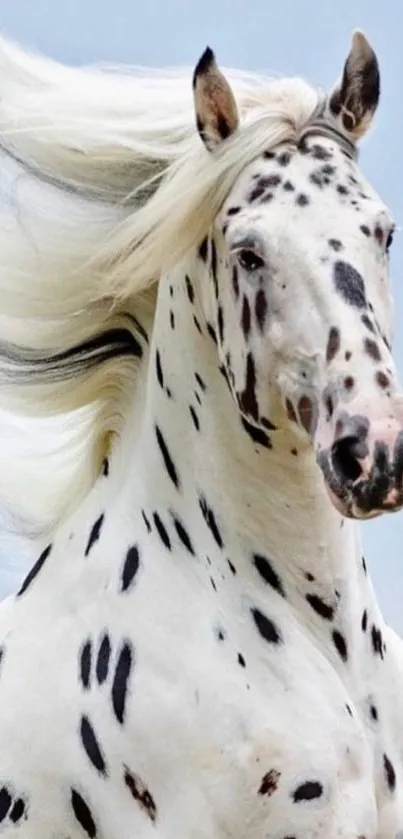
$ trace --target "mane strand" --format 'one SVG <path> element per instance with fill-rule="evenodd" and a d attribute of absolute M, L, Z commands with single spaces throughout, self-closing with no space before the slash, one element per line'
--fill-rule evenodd
<path fill-rule="evenodd" d="M 21 516 L 35 527 L 49 529 L 66 514 L 70 497 L 77 505 L 95 480 L 111 439 L 118 438 L 135 395 L 136 376 L 153 323 L 159 277 L 178 263 L 203 239 L 238 175 L 258 155 L 284 141 L 293 141 L 316 106 L 318 93 L 300 79 L 271 80 L 256 74 L 227 70 L 241 114 L 241 129 L 212 156 L 202 149 L 195 125 L 190 70 L 110 67 L 67 67 L 28 52 L 0 37 L 0 185 L 2 196 L 0 220 L 0 377 L 0 502 L 22 509 Z M 37 468 L 43 472 L 34 499 L 27 499 L 24 489 Z M 26 430 L 23 447 L 16 431 L 19 422 Z M 28 467 L 27 446 L 30 438 L 32 446 Z M 43 458 L 51 445 L 53 454 Z"/>

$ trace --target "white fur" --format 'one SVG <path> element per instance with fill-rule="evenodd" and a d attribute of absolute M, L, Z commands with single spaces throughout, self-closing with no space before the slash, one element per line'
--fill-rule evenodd
<path fill-rule="evenodd" d="M 0 228 L 0 337 L 3 344 L 0 384 L 2 418 L 0 489 L 29 533 L 63 520 L 46 558 L 22 592 L 0 607 L 0 819 L 0 832 L 10 839 L 96 836 L 100 839 L 284 839 L 292 836 L 319 839 L 397 839 L 402 823 L 402 730 L 400 704 L 403 681 L 401 644 L 384 624 L 361 558 L 355 523 L 343 519 L 329 501 L 309 436 L 286 418 L 284 396 L 294 382 L 296 402 L 310 385 L 319 404 L 324 382 L 300 362 L 324 359 L 330 324 L 338 324 L 343 348 L 327 376 L 344 377 L 345 351 L 353 340 L 352 368 L 371 407 L 385 405 L 375 384 L 373 359 L 365 356 L 361 309 L 347 304 L 331 284 L 330 236 L 340 236 L 346 257 L 363 271 L 378 315 L 388 324 L 387 295 L 383 288 L 385 256 L 359 232 L 356 211 L 341 204 L 334 185 L 302 209 L 295 196 L 309 187 L 314 158 L 295 154 L 290 169 L 296 194 L 282 189 L 256 213 L 249 198 L 254 164 L 231 190 L 239 172 L 263 149 L 295 134 L 314 106 L 317 95 L 300 81 L 268 83 L 237 79 L 238 95 L 247 125 L 213 159 L 204 153 L 193 127 L 188 81 L 69 71 L 3 47 L 3 64 L 4 138 L 23 161 L 19 166 L 4 152 L 4 223 Z M 269 323 L 246 339 L 231 286 L 230 253 L 217 212 L 229 192 L 245 212 L 235 215 L 280 263 L 265 267 L 261 286 L 274 302 Z M 116 358 L 93 369 L 94 348 L 83 353 L 84 370 L 74 357 L 55 366 L 51 356 L 119 325 L 139 339 L 136 317 L 150 336 L 141 363 Z M 253 352 L 257 380 L 251 388 L 263 409 L 258 420 L 279 418 L 272 449 L 257 445 L 245 430 L 234 397 L 245 385 L 245 358 Z M 217 297 L 210 269 L 192 250 L 214 219 L 217 242 Z M 147 203 L 131 194 L 132 184 L 143 187 L 154 170 L 151 160 L 170 167 L 161 185 Z M 218 321 L 219 303 L 225 310 L 225 338 L 219 350 L 207 332 L 207 323 Z M 232 394 L 219 367 L 228 348 L 233 363 Z M 132 666 L 126 680 L 117 666 L 121 649 L 130 647 Z M 278 630 L 277 640 L 256 627 L 256 609 Z M 239 271 L 242 293 L 253 301 L 257 283 Z M 347 181 L 350 165 L 332 145 L 337 171 Z M 365 198 L 368 223 L 379 217 L 379 201 Z M 97 478 L 105 452 L 111 452 L 109 475 Z M 99 651 L 106 636 L 110 645 L 109 673 Z M 312 606 L 309 595 L 333 610 L 331 619 Z M 320 794 L 297 797 L 298 789 L 321 784 Z M 15 804 L 24 802 L 26 820 L 12 821 Z M 264 158 L 255 166 L 270 174 L 274 162 Z M 258 571 L 262 556 L 277 578 Z M 275 356 L 270 380 L 265 369 L 270 350 Z M 79 737 L 85 718 L 94 736 Z M 125 699 L 125 714 L 117 714 L 115 698 Z M 373 632 L 382 633 L 382 646 L 374 649 Z M 126 780 L 128 770 L 137 783 L 136 795 Z M 199 431 L 191 418 L 190 407 L 199 412 Z M 172 459 L 158 442 L 157 424 Z M 77 794 L 89 811 L 76 810 Z M 272 323 L 278 339 L 270 344 Z M 357 191 L 367 189 L 360 175 Z M 157 351 L 163 370 L 156 373 Z"/>

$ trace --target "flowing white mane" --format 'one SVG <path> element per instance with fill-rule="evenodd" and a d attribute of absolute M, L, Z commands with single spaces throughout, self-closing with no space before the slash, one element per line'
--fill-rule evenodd
<path fill-rule="evenodd" d="M 69 68 L 27 53 L 2 38 L 0 42 L 0 141 L 2 201 L 0 223 L 0 500 L 14 508 L 34 527 L 49 527 L 88 491 L 98 473 L 110 433 L 119 432 L 128 398 L 133 392 L 136 361 L 122 353 L 121 341 L 107 337 L 133 329 L 125 310 L 136 295 L 146 290 L 201 241 L 239 173 L 257 155 L 282 141 L 293 140 L 314 109 L 318 94 L 300 79 L 271 81 L 251 74 L 228 71 L 242 117 L 241 129 L 212 156 L 205 151 L 195 129 L 190 70 L 147 70 L 135 68 Z M 102 334 L 109 353 L 90 353 L 81 345 Z M 140 294 L 152 317 L 155 294 Z M 25 490 L 34 484 L 35 492 Z"/>

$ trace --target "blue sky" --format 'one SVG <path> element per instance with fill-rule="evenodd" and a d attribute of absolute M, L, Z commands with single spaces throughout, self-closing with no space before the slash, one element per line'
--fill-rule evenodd
<path fill-rule="evenodd" d="M 403 13 L 395 0 L 339 0 L 335 3 L 301 0 L 170 0 L 70 0 L 64 3 L 49 0 L 1 0 L 0 27 L 11 37 L 66 63 L 78 63 L 102 60 L 159 66 L 181 64 L 194 65 L 207 43 L 215 50 L 219 61 L 223 65 L 306 77 L 310 82 L 329 87 L 336 79 L 348 50 L 352 29 L 363 28 L 376 50 L 381 64 L 383 92 L 376 127 L 362 149 L 361 164 L 364 171 L 393 212 L 398 224 L 403 226 L 403 97 L 402 93 L 403 63 L 402 33 Z M 388 621 L 403 634 L 403 570 L 402 565 L 403 513 L 366 524 L 362 529 L 365 550 L 381 606 Z M 403 260 L 403 231 L 396 236 L 392 257 L 392 281 L 396 303 L 396 332 L 395 357 L 403 379 L 403 300 L 402 274 Z M 0 594 L 9 588 L 12 570 L 0 571 Z"/>

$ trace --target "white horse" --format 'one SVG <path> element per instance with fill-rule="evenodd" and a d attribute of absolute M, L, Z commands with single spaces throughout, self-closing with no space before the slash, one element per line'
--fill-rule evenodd
<path fill-rule="evenodd" d="M 63 68 L 0 42 L 0 116 L 2 195 L 0 226 L 0 406 L 9 417 L 8 436 L 1 439 L 0 494 L 28 533 L 48 543 L 17 594 L 0 608 L 0 836 L 18 839 L 390 839 L 403 836 L 403 651 L 399 640 L 383 621 L 362 558 L 354 522 L 403 505 L 403 413 L 391 351 L 391 304 L 387 278 L 393 219 L 356 166 L 357 142 L 370 126 L 380 96 L 377 58 L 363 34 L 356 31 L 340 82 L 324 97 L 299 79 L 272 81 L 232 72 L 229 85 L 208 48 L 194 70 L 195 119 L 189 77 Z"/>

